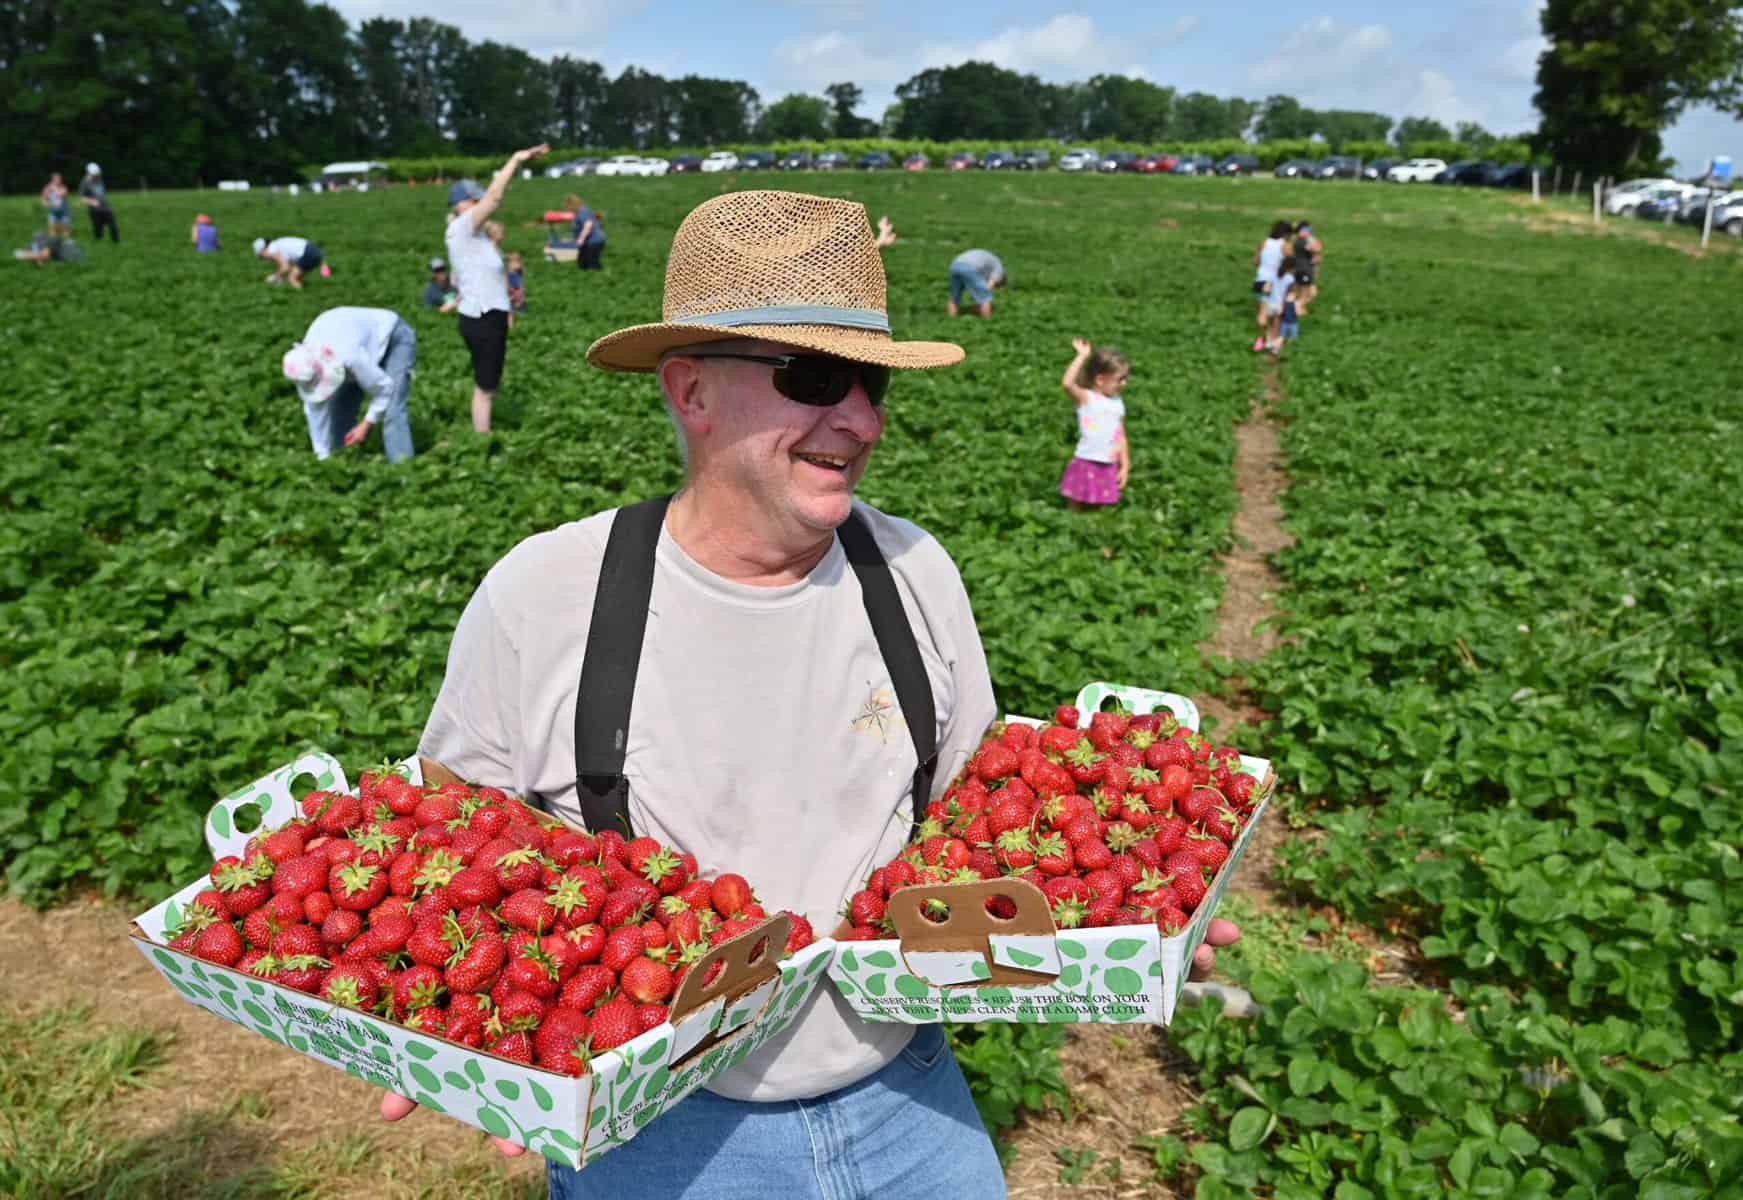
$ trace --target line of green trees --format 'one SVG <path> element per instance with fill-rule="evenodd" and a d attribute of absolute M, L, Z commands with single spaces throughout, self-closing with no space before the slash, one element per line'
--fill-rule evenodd
<path fill-rule="evenodd" d="M 1469 123 L 1450 130 L 1429 119 L 1350 110 L 1315 110 L 1284 94 L 1258 101 L 1209 95 L 1109 73 L 1061 85 L 980 61 L 923 70 L 896 88 L 896 102 L 875 122 L 857 114 L 864 93 L 852 81 L 765 102 L 748 82 L 691 75 L 671 79 L 631 65 L 612 78 L 600 64 L 564 55 L 544 60 L 496 41 L 471 42 L 455 27 L 425 18 L 372 18 L 352 28 L 334 8 L 307 0 L 9 0 L 0 17 L 0 189 L 34 191 L 48 170 L 70 171 L 95 158 L 115 184 L 189 184 L 231 177 L 288 181 L 310 163 L 354 157 L 488 155 L 540 140 L 571 147 L 662 149 L 881 137 L 939 144 L 963 139 L 1105 141 L 1162 148 L 1250 138 L 1266 144 L 1316 138 L 1334 153 L 1358 145 L 1457 144 L 1481 152 L 1492 135 Z M 1534 144 L 1571 168 L 1616 173 L 1659 156 L 1658 132 L 1692 101 L 1736 106 L 1743 83 L 1743 5 L 1729 0 L 1549 0 L 1542 19 L 1553 46 L 1541 62 L 1537 105 L 1546 118 Z"/>

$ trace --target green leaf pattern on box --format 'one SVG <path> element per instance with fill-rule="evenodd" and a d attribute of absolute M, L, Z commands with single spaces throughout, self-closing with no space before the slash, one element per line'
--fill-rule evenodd
<path fill-rule="evenodd" d="M 1194 701 L 1187 697 L 1173 693 L 1114 683 L 1095 682 L 1085 685 L 1079 692 L 1075 705 L 1080 711 L 1080 726 L 1087 727 L 1092 714 L 1100 709 L 1104 701 L 1111 697 L 1116 698 L 1130 711 L 1136 713 L 1148 713 L 1166 709 L 1172 712 L 1177 721 L 1195 731 L 1200 727 L 1200 712 Z"/>
<path fill-rule="evenodd" d="M 336 758 L 316 750 L 229 794 L 216 803 L 207 815 L 206 840 L 215 856 L 240 854 L 253 831 L 241 832 L 236 828 L 235 813 L 246 805 L 257 805 L 263 814 L 263 826 L 273 828 L 296 816 L 297 803 L 290 786 L 300 776 L 313 776 L 317 788 L 345 791 L 349 790 L 342 767 Z"/>

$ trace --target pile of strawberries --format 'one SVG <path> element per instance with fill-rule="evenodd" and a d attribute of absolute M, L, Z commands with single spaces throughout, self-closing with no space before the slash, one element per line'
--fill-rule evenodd
<path fill-rule="evenodd" d="M 1021 876 L 1039 886 L 1048 902 L 1056 928 L 1154 924 L 1166 934 L 1178 933 L 1201 902 L 1257 803 L 1257 778 L 1241 771 L 1238 752 L 1178 725 L 1171 714 L 1094 713 L 1085 731 L 1076 706 L 1059 706 L 1053 723 L 1039 727 L 1014 722 L 992 728 L 960 776 L 939 800 L 932 802 L 916 838 L 894 860 L 876 870 L 847 904 L 848 940 L 871 940 L 896 936 L 885 912 L 889 895 L 905 886 Z M 1007 920 L 1017 912 L 1009 898 L 993 897 L 988 909 Z"/>
<path fill-rule="evenodd" d="M 224 856 L 211 867 L 212 887 L 199 893 L 172 948 L 517 1061 L 575 1075 L 587 1073 L 589 1060 L 664 1022 L 677 983 L 711 947 L 756 927 L 768 917 L 742 876 L 700 877 L 696 859 L 643 836 L 629 840 L 609 830 L 596 837 L 568 828 L 494 788 L 454 784 L 419 788 L 386 768 L 363 774 L 358 795 L 318 790 L 302 798 L 302 817 L 251 838 L 242 857 Z M 811 944 L 813 932 L 804 918 L 792 913 L 787 953 Z"/>

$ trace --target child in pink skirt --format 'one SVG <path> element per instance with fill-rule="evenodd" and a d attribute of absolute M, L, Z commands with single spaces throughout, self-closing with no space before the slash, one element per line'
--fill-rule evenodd
<path fill-rule="evenodd" d="M 1079 433 L 1076 450 L 1061 479 L 1059 490 L 1074 511 L 1117 503 L 1129 476 L 1130 458 L 1123 427 L 1124 406 L 1119 394 L 1129 375 L 1129 362 L 1120 352 L 1107 348 L 1093 348 L 1089 341 L 1077 337 L 1072 343 L 1075 353 L 1060 382 L 1076 405 Z"/>

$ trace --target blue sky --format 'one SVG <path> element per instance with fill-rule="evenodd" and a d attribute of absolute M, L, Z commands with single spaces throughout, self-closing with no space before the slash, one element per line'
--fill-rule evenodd
<path fill-rule="evenodd" d="M 923 69 L 977 58 L 1060 82 L 1106 71 L 1137 75 L 1181 89 L 1262 98 L 1277 91 L 1292 94 L 1309 107 L 1362 109 L 1455 122 L 1474 119 L 1498 134 L 1532 129 L 1535 60 L 1544 43 L 1539 32 L 1540 0 L 1478 0 L 1422 5 L 1329 1 L 1256 13 L 1225 2 L 1051 4 L 1045 0 L 953 0 L 949 3 L 899 3 L 894 0 L 536 0 L 487 6 L 460 0 L 328 0 L 354 23 L 375 15 L 433 17 L 459 27 L 471 38 L 516 44 L 541 57 L 564 52 L 602 62 L 613 74 L 631 64 L 669 76 L 693 73 L 748 80 L 768 103 L 791 91 L 818 92 L 831 81 L 852 80 L 866 92 L 861 115 L 879 117 L 898 83 Z M 1687 113 L 1666 138 L 1683 171 L 1697 170 L 1716 152 L 1743 159 L 1743 123 L 1709 109 Z"/>

